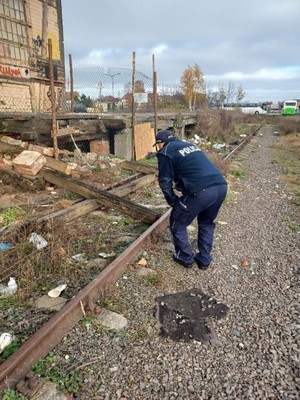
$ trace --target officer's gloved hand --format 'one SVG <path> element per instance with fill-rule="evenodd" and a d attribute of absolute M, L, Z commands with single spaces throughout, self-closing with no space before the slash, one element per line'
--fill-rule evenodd
<path fill-rule="evenodd" d="M 179 199 L 179 198 L 177 195 L 175 199 L 170 205 L 172 208 L 178 203 Z"/>

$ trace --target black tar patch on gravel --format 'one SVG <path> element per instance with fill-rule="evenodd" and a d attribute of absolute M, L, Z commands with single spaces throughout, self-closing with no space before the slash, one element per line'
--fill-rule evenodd
<path fill-rule="evenodd" d="M 155 312 L 161 336 L 168 337 L 176 341 L 183 341 L 187 342 L 193 340 L 204 342 L 213 341 L 210 339 L 217 340 L 211 320 L 211 318 L 220 319 L 225 317 L 229 309 L 225 304 L 218 302 L 198 288 L 194 288 L 189 290 L 173 294 L 166 295 L 156 298 L 157 302 Z"/>

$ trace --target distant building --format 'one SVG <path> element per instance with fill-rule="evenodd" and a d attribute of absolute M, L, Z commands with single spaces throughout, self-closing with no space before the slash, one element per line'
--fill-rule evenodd
<path fill-rule="evenodd" d="M 0 112 L 27 112 L 31 113 L 50 112 L 51 108 L 50 93 L 50 79 L 48 45 L 48 39 L 52 40 L 52 53 L 57 109 L 64 104 L 64 87 L 65 81 L 63 35 L 61 0 L 8 0 L 0 2 Z"/>

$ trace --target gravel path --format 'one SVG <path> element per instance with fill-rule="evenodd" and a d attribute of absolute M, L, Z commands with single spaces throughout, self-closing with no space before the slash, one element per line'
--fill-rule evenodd
<path fill-rule="evenodd" d="M 230 185 L 230 195 L 220 214 L 215 237 L 214 262 L 211 268 L 204 272 L 194 268 L 186 270 L 173 262 L 168 251 L 167 235 L 147 250 L 148 266 L 157 272 L 159 279 L 155 283 L 149 279 L 139 277 L 134 268 L 128 271 L 113 289 L 107 300 L 111 309 L 125 316 L 130 322 L 124 331 L 110 332 L 94 323 L 74 328 L 57 350 L 60 355 L 59 365 L 63 369 L 78 374 L 85 383 L 75 398 L 82 400 L 91 399 L 169 400 L 192 399 L 212 400 L 229 399 L 297 399 L 299 391 L 299 310 L 297 302 L 299 269 L 299 235 L 288 227 L 288 222 L 299 223 L 299 209 L 292 203 L 290 194 L 278 179 L 281 171 L 272 161 L 272 147 L 277 142 L 271 126 L 264 128 L 247 149 L 243 150 L 239 158 L 240 168 L 246 172 L 246 177 Z M 159 336 L 152 310 L 157 296 L 189 289 L 198 286 L 206 293 L 230 307 L 227 317 L 213 323 L 218 340 L 212 343 L 178 342 Z"/>

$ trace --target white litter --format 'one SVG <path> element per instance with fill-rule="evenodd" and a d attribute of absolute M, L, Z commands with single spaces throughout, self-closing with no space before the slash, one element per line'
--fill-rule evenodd
<path fill-rule="evenodd" d="M 13 335 L 12 335 L 9 333 L 5 332 L 1 334 L 0 339 L 0 355 L 3 352 L 4 348 L 8 346 L 13 340 Z"/>
<path fill-rule="evenodd" d="M 48 292 L 48 296 L 52 298 L 56 298 L 60 296 L 61 292 L 68 286 L 65 284 L 61 284 L 63 285 L 60 285 L 53 289 Z"/>
<path fill-rule="evenodd" d="M 16 292 L 18 287 L 16 281 L 14 277 L 10 277 L 9 281 L 7 285 L 4 285 L 0 284 L 0 295 L 7 297 L 14 295 Z"/>
<path fill-rule="evenodd" d="M 40 235 L 34 232 L 30 235 L 29 242 L 34 244 L 38 250 L 40 250 L 44 248 L 48 245 L 48 242 Z"/>

